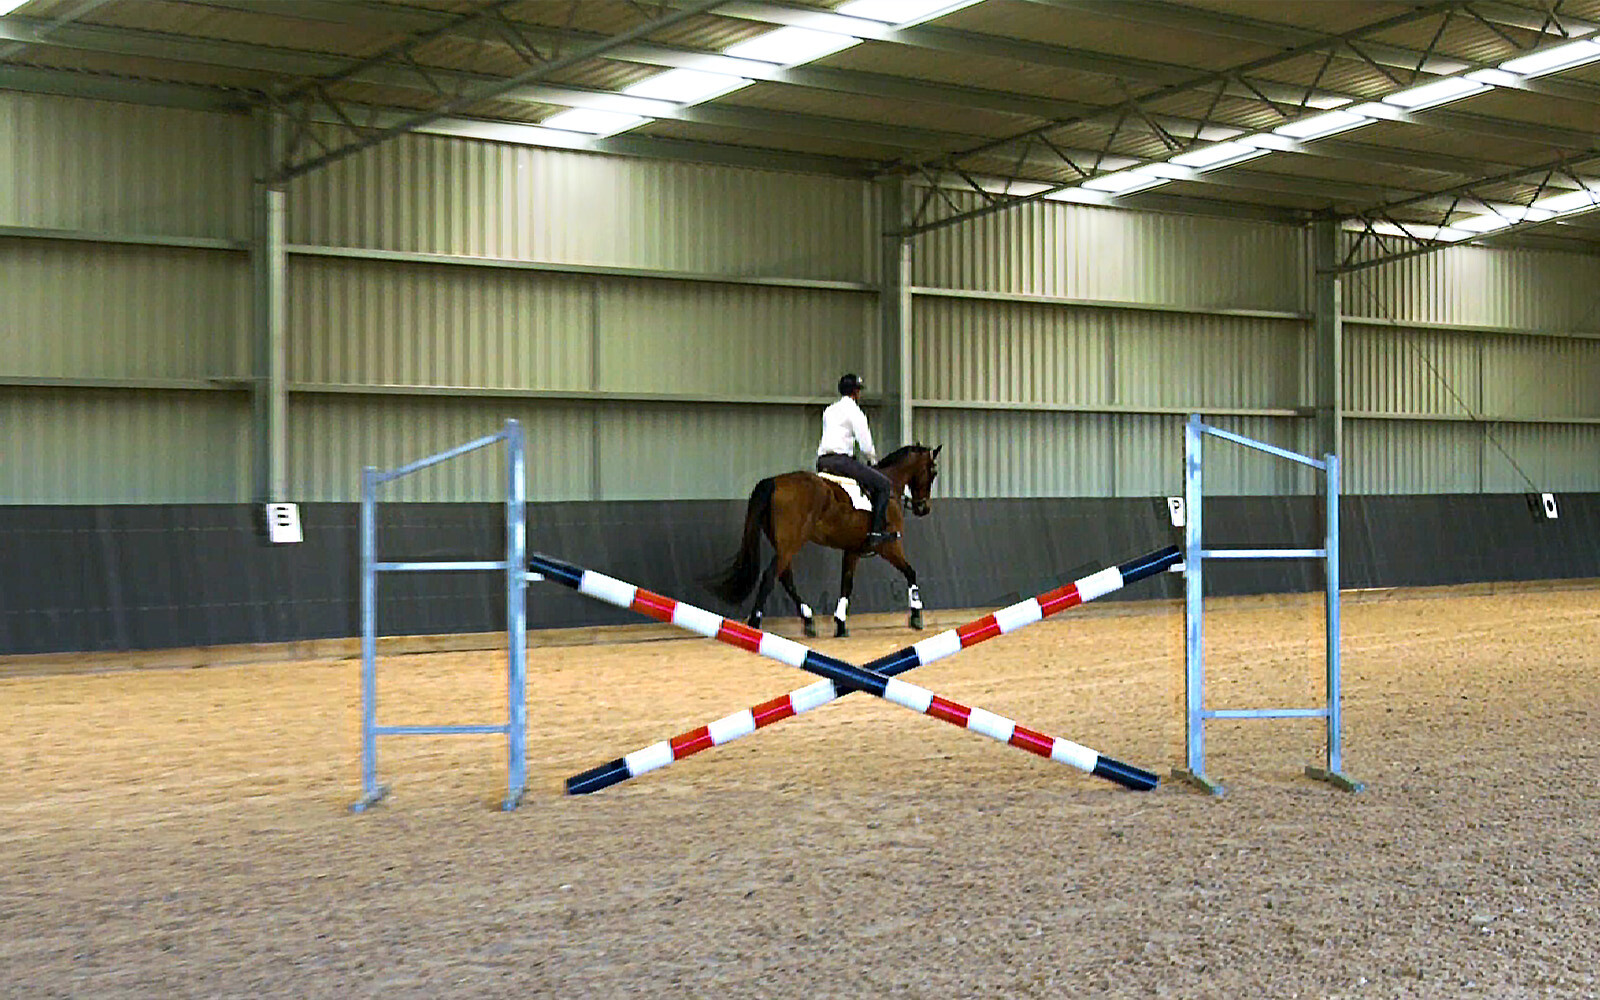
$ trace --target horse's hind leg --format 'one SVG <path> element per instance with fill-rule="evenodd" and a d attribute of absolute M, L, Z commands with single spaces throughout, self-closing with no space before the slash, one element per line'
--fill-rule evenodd
<path fill-rule="evenodd" d="M 758 586 L 754 604 L 746 623 L 752 628 L 761 629 L 764 616 L 764 608 L 773 588 L 775 578 L 778 572 L 777 568 L 781 555 L 775 555 L 762 574 Z"/>
<path fill-rule="evenodd" d="M 791 567 L 786 566 L 778 576 L 779 581 L 795 604 L 798 612 L 803 621 L 804 633 L 807 637 L 817 637 L 816 625 L 812 610 L 801 598 L 794 581 Z"/>
<path fill-rule="evenodd" d="M 860 557 L 856 551 L 844 552 L 841 565 L 841 593 L 834 616 L 836 628 L 835 637 L 847 637 L 849 633 L 847 622 L 848 604 L 853 588 L 853 581 L 856 567 Z"/>

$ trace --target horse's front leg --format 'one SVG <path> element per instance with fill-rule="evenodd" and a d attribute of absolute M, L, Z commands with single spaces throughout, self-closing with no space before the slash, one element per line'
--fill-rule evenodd
<path fill-rule="evenodd" d="M 847 624 L 847 612 L 849 600 L 852 591 L 855 572 L 860 556 L 857 552 L 851 551 L 843 554 L 841 569 L 841 593 L 835 612 L 836 637 L 845 637 L 849 635 Z"/>
<path fill-rule="evenodd" d="M 895 540 L 882 548 L 881 553 L 886 560 L 904 575 L 908 586 L 908 605 L 910 609 L 909 626 L 920 631 L 924 626 L 923 605 L 916 581 L 916 572 L 906 559 L 899 541 Z"/>

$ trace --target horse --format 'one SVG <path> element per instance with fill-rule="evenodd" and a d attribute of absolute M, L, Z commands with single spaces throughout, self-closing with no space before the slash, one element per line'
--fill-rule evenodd
<path fill-rule="evenodd" d="M 741 547 L 726 570 L 706 582 L 709 590 L 729 604 L 738 605 L 760 584 L 747 624 L 759 630 L 775 579 L 781 583 L 802 617 L 806 636 L 817 636 L 815 621 L 796 589 L 791 568 L 792 559 L 807 542 L 842 550 L 841 595 L 835 614 L 836 636 L 848 636 L 846 614 L 857 564 L 862 555 L 879 554 L 905 576 L 911 610 L 909 627 L 923 628 L 922 606 L 914 569 L 906 558 L 899 534 L 868 551 L 865 542 L 871 526 L 869 512 L 856 510 L 842 486 L 802 469 L 758 481 L 748 500 Z M 916 516 L 925 516 L 931 511 L 930 493 L 937 474 L 937 458 L 942 449 L 913 444 L 896 449 L 875 465 L 891 481 L 892 498 L 910 496 L 905 502 Z M 905 525 L 899 503 L 887 507 L 887 529 L 898 534 Z M 764 571 L 759 570 L 759 541 L 764 533 L 776 552 Z"/>

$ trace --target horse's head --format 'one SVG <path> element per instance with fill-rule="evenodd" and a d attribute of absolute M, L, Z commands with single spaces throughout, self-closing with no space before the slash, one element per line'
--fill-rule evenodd
<path fill-rule="evenodd" d="M 931 491 L 938 473 L 937 459 L 943 445 L 932 449 L 920 444 L 913 444 L 899 449 L 879 463 L 879 468 L 902 485 L 902 491 L 906 497 L 906 503 L 916 516 L 926 516 L 931 510 Z"/>

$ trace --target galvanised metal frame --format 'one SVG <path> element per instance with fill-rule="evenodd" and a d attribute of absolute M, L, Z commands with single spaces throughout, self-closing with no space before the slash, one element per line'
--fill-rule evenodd
<path fill-rule="evenodd" d="M 1305 767 L 1306 776 L 1358 793 L 1365 786 L 1342 774 L 1340 691 L 1339 456 L 1329 453 L 1319 460 L 1205 424 L 1197 414 L 1190 415 L 1185 434 L 1185 511 L 1184 556 L 1186 645 L 1186 768 L 1174 770 L 1172 774 L 1218 797 L 1224 793 L 1222 785 L 1206 775 L 1204 763 L 1204 724 L 1207 719 L 1294 718 L 1321 718 L 1326 720 L 1326 767 Z M 1204 707 L 1204 682 L 1202 652 L 1203 618 L 1203 564 L 1206 559 L 1308 559 L 1321 559 L 1325 566 L 1325 656 L 1326 700 L 1322 706 L 1310 708 L 1208 709 Z M 1202 441 L 1208 435 L 1323 471 L 1326 477 L 1326 533 L 1322 549 L 1205 549 L 1202 544 Z"/>
<path fill-rule="evenodd" d="M 518 420 L 508 420 L 501 431 L 386 472 L 370 466 L 363 469 L 361 507 L 362 796 L 349 808 L 358 814 L 386 796 L 389 788 L 377 781 L 376 739 L 382 735 L 504 734 L 507 738 L 508 761 L 507 794 L 501 808 L 510 812 L 520 803 L 526 784 L 526 537 L 525 437 Z M 477 570 L 505 573 L 508 650 L 507 689 L 507 717 L 504 723 L 445 725 L 381 725 L 377 724 L 376 644 L 376 583 L 379 572 L 453 572 Z M 493 561 L 380 562 L 377 557 L 376 526 L 378 487 L 423 469 L 504 441 L 506 445 L 506 559 Z"/>

